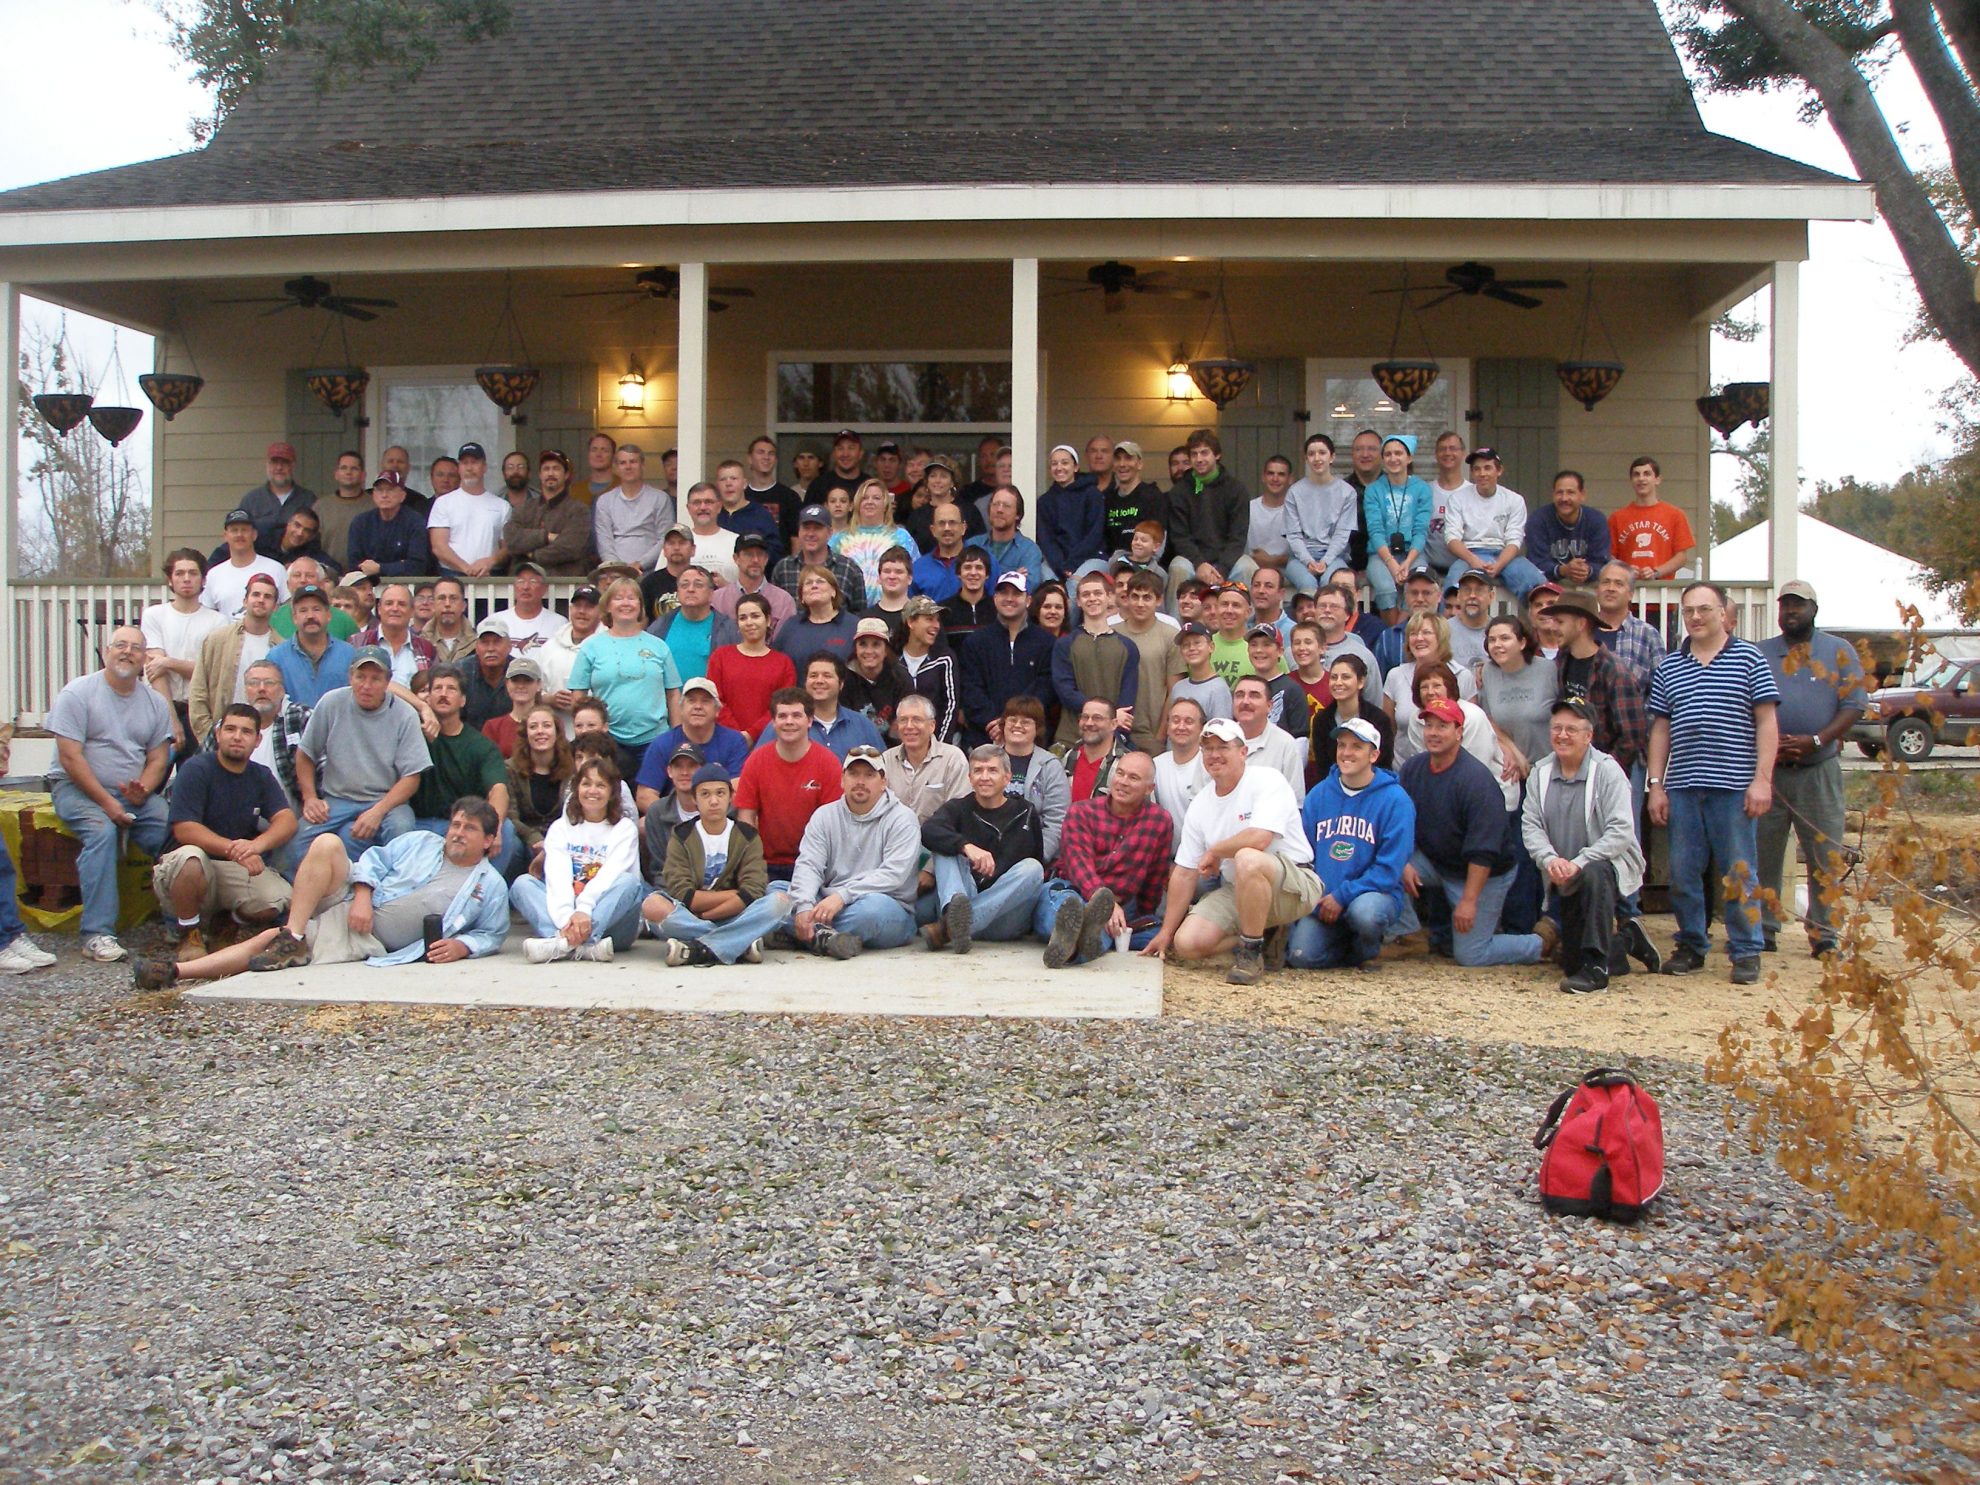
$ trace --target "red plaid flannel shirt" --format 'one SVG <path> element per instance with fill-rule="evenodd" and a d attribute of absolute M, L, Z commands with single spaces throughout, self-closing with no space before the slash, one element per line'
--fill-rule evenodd
<path fill-rule="evenodd" d="M 1088 899 L 1103 885 L 1114 892 L 1129 922 L 1155 915 L 1162 901 L 1172 866 L 1174 827 L 1168 813 L 1150 798 L 1133 816 L 1125 819 L 1115 814 L 1104 797 L 1073 803 L 1064 822 L 1055 874 Z"/>

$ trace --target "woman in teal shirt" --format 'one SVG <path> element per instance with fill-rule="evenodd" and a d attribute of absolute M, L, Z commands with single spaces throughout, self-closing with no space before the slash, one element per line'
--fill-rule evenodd
<path fill-rule="evenodd" d="M 572 692 L 588 692 L 600 698 L 608 708 L 609 729 L 617 747 L 622 778 L 636 778 L 648 744 L 676 721 L 682 678 L 667 642 L 644 631 L 644 607 L 638 584 L 626 577 L 610 583 L 602 598 L 611 626 L 592 635 L 579 646 L 568 684 Z"/>
<path fill-rule="evenodd" d="M 1391 626 L 1400 620 L 1400 589 L 1410 570 L 1424 560 L 1424 549 L 1436 500 L 1428 484 L 1409 472 L 1417 441 L 1412 434 L 1393 434 L 1383 440 L 1380 453 L 1383 469 L 1364 489 L 1362 497 L 1370 560 L 1366 573 L 1373 601 Z"/>

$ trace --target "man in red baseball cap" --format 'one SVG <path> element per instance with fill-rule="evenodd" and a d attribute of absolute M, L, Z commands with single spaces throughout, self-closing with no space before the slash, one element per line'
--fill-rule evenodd
<path fill-rule="evenodd" d="M 236 507 L 248 512 L 256 528 L 255 550 L 271 559 L 279 555 L 283 534 L 291 517 L 299 510 L 314 507 L 317 498 L 313 492 L 295 483 L 296 450 L 289 442 L 277 441 L 268 446 L 265 457 L 265 484 L 248 491 L 236 501 Z"/>

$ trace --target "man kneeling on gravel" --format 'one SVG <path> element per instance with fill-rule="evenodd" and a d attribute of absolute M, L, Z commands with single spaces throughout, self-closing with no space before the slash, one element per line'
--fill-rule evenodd
<path fill-rule="evenodd" d="M 141 959 L 133 965 L 134 983 L 139 990 L 160 990 L 184 981 L 224 978 L 248 969 L 261 971 L 363 960 L 376 968 L 419 961 L 442 964 L 498 953 L 509 927 L 509 891 L 489 858 L 500 846 L 500 821 L 486 799 L 468 796 L 455 801 L 445 838 L 418 830 L 366 850 L 353 866 L 339 836 L 324 833 L 313 842 L 296 874 L 286 923 L 228 948 L 177 965 L 163 957 Z M 437 932 L 428 933 L 428 920 L 437 920 Z"/>

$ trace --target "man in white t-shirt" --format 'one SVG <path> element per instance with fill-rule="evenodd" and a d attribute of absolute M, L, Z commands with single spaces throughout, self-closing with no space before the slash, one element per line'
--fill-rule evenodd
<path fill-rule="evenodd" d="M 228 622 L 218 612 L 200 602 L 207 564 L 194 549 L 182 548 L 167 554 L 165 571 L 170 599 L 144 609 L 140 623 L 145 643 L 144 675 L 147 682 L 169 701 L 174 713 L 175 746 L 181 757 L 191 750 L 188 704 L 189 685 L 205 636 Z"/>
<path fill-rule="evenodd" d="M 517 564 L 512 575 L 512 604 L 488 615 L 505 626 L 510 636 L 512 652 L 515 656 L 531 655 L 563 630 L 565 622 L 544 602 L 547 585 L 547 575 L 542 565 L 526 560 Z"/>
<path fill-rule="evenodd" d="M 1251 985 L 1263 978 L 1267 968 L 1266 937 L 1273 938 L 1272 968 L 1282 967 L 1287 927 L 1316 909 L 1324 891 L 1312 868 L 1313 851 L 1303 826 L 1299 798 L 1284 777 L 1271 769 L 1247 765 L 1245 734 L 1232 719 L 1215 719 L 1204 726 L 1200 752 L 1211 783 L 1191 802 L 1178 831 L 1175 864 L 1170 880 L 1162 929 L 1143 952 L 1156 958 L 1202 959 L 1235 947 L 1229 983 Z M 1199 880 L 1217 876 L 1220 884 L 1193 904 Z"/>
<path fill-rule="evenodd" d="M 1155 756 L 1155 792 L 1157 803 L 1168 812 L 1179 829 L 1190 804 L 1208 783 L 1200 751 L 1200 739 L 1206 719 L 1203 706 L 1193 697 L 1177 697 L 1170 702 L 1167 713 L 1168 727 L 1168 750 Z"/>
<path fill-rule="evenodd" d="M 441 573 L 467 577 L 484 577 L 498 565 L 503 556 L 502 535 L 512 512 L 508 500 L 484 488 L 487 465 L 485 451 L 479 443 L 464 443 L 458 453 L 461 487 L 437 499 L 428 518 L 429 549 Z"/>
<path fill-rule="evenodd" d="M 1434 446 L 1435 472 L 1430 484 L 1433 500 L 1433 510 L 1423 553 L 1425 559 L 1441 578 L 1448 570 L 1453 557 L 1448 545 L 1448 510 L 1452 500 L 1474 493 L 1474 488 L 1466 472 L 1466 448 L 1464 436 L 1452 430 L 1439 435 Z"/>
<path fill-rule="evenodd" d="M 719 492 L 711 482 L 696 482 L 685 494 L 683 507 L 694 544 L 694 561 L 711 571 L 718 586 L 734 584 L 739 576 L 734 557 L 737 533 L 719 526 L 721 503 Z"/>
<path fill-rule="evenodd" d="M 223 523 L 227 560 L 213 562 L 206 570 L 199 600 L 226 620 L 233 621 L 241 618 L 248 581 L 257 572 L 265 574 L 275 583 L 278 604 L 287 598 L 287 581 L 284 566 L 273 559 L 259 555 L 255 549 L 256 529 L 252 515 L 245 509 L 237 507 L 228 513 Z"/>

